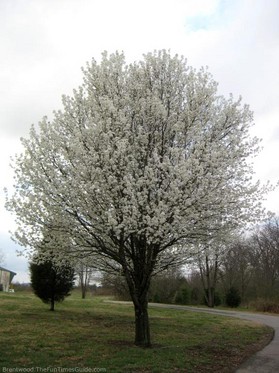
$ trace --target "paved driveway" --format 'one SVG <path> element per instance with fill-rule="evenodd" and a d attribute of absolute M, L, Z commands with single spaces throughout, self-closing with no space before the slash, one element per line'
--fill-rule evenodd
<path fill-rule="evenodd" d="M 254 355 L 242 364 L 241 367 L 236 370 L 236 373 L 247 373 L 251 372 L 256 373 L 279 373 L 279 316 L 274 316 L 262 314 L 250 313 L 234 311 L 229 311 L 212 309 L 193 307 L 184 306 L 149 303 L 149 307 L 173 308 L 174 309 L 188 310 L 194 312 L 202 312 L 223 315 L 221 316 L 226 316 L 235 317 L 260 323 L 265 324 L 273 328 L 275 332 L 273 340 L 265 348 Z"/>

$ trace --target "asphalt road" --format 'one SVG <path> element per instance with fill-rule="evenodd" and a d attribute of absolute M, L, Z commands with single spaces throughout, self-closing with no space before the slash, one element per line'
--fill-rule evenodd
<path fill-rule="evenodd" d="M 207 313 L 218 314 L 224 316 L 234 317 L 268 325 L 274 329 L 274 337 L 272 341 L 265 348 L 254 355 L 244 362 L 236 371 L 236 373 L 247 373 L 251 372 L 256 373 L 279 373 L 279 316 L 273 316 L 264 314 L 254 313 L 250 313 L 234 311 L 229 311 L 212 309 L 193 307 L 184 306 L 149 303 L 149 307 L 171 308 L 174 309 L 188 310 L 194 312 L 203 312 Z"/>

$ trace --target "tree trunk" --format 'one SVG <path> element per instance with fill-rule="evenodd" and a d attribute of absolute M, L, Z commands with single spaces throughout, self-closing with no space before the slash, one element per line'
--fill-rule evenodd
<path fill-rule="evenodd" d="M 88 287 L 90 278 L 91 270 L 90 268 L 85 265 L 83 265 L 80 271 L 79 275 L 80 279 L 80 283 L 82 295 L 82 299 L 85 299 L 86 297 Z"/>
<path fill-rule="evenodd" d="M 54 311 L 54 307 L 55 303 L 54 298 L 51 299 L 51 304 L 50 311 Z"/>
<path fill-rule="evenodd" d="M 122 268 L 129 289 L 130 295 L 134 305 L 135 317 L 135 345 L 137 346 L 146 348 L 151 347 L 151 343 L 148 310 L 148 293 L 150 286 L 152 273 L 155 265 L 158 252 L 154 246 L 148 246 L 144 238 L 141 240 L 136 237 L 131 237 L 131 244 L 135 254 L 133 258 L 133 266 L 127 263 L 124 253 L 123 254 Z"/>
<path fill-rule="evenodd" d="M 208 307 L 214 308 L 214 297 L 215 293 L 214 295 L 215 291 L 213 290 L 216 290 L 212 287 L 210 287 L 207 292 L 208 294 Z"/>
<path fill-rule="evenodd" d="M 206 290 L 205 288 L 206 295 L 205 297 L 208 307 L 214 308 L 214 289 L 212 286 L 211 276 L 211 272 L 210 268 L 209 259 L 208 255 L 206 255 L 205 260 L 206 268 L 205 268 L 206 286 Z"/>
<path fill-rule="evenodd" d="M 148 311 L 148 292 L 150 285 L 151 275 L 151 271 L 147 271 L 145 272 L 143 266 L 141 271 L 139 267 L 137 272 L 136 270 L 132 276 L 130 272 L 126 270 L 125 275 L 126 279 L 129 289 L 130 295 L 134 305 L 135 317 L 135 345 L 142 347 L 150 347 L 151 345 L 150 333 Z"/>
<path fill-rule="evenodd" d="M 82 298 L 83 299 L 87 298 L 86 297 L 86 289 L 87 291 L 86 286 L 84 283 L 81 283 Z"/>
<path fill-rule="evenodd" d="M 147 300 L 143 301 L 143 302 L 134 304 L 135 314 L 135 345 L 142 347 L 150 347 L 151 345 L 150 332 L 149 324 L 148 309 L 148 304 Z"/>

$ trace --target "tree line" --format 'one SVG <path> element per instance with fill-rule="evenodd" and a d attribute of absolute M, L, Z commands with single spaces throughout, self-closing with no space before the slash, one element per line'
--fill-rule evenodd
<path fill-rule="evenodd" d="M 149 294 L 149 300 L 153 302 L 166 303 L 189 304 L 195 305 L 204 304 L 210 307 L 222 304 L 235 307 L 241 304 L 247 306 L 255 304 L 261 306 L 263 311 L 268 311 L 268 305 L 272 305 L 272 311 L 279 309 L 279 217 L 272 217 L 252 229 L 244 235 L 232 236 L 230 242 L 211 247 L 207 247 L 188 260 L 186 265 L 171 268 L 153 278 Z M 120 299 L 129 299 L 129 295 L 122 277 L 105 275 L 103 285 L 111 288 Z"/>
<path fill-rule="evenodd" d="M 224 245 L 214 246 L 200 251 L 183 266 L 170 267 L 152 278 L 148 296 L 149 302 L 184 304 L 198 305 L 203 304 L 212 307 L 222 304 L 233 307 L 257 304 L 264 311 L 279 311 L 279 217 L 271 217 L 264 223 L 255 227 L 244 235 L 232 236 L 231 241 Z M 48 260 L 40 259 L 42 263 L 38 264 L 38 258 L 34 257 L 30 266 L 32 286 L 36 294 L 44 301 L 51 304 L 51 309 L 54 310 L 54 302 L 61 301 L 69 292 L 73 288 L 75 275 L 78 280 L 78 285 L 84 298 L 97 269 L 92 258 L 74 263 L 67 262 L 63 265 L 53 257 L 52 262 L 48 256 Z M 126 300 L 131 299 L 125 278 L 121 272 L 108 274 L 103 271 L 101 287 L 106 288 L 119 299 Z"/>

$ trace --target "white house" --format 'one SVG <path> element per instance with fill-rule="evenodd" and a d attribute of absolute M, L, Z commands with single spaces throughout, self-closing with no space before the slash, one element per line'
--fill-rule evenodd
<path fill-rule="evenodd" d="M 2 267 L 0 267 L 0 291 L 3 291 L 8 292 L 9 290 L 10 285 L 13 278 L 16 274 L 15 272 L 8 270 Z"/>

